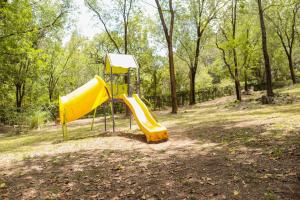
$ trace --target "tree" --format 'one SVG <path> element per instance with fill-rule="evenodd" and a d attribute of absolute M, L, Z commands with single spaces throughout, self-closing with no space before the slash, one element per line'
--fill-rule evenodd
<path fill-rule="evenodd" d="M 287 57 L 290 71 L 290 75 L 294 85 L 296 82 L 296 78 L 294 70 L 294 66 L 293 53 L 296 36 L 296 30 L 298 14 L 300 7 L 300 2 L 295 1 L 293 0 L 293 2 L 289 5 L 282 5 L 279 9 L 277 5 L 275 11 L 276 12 L 276 16 L 277 17 L 273 18 L 267 15 L 266 16 L 269 21 L 271 21 L 275 28 L 276 33 L 280 40 L 282 46 Z"/>
<path fill-rule="evenodd" d="M 123 16 L 124 30 L 124 53 L 127 54 L 128 52 L 128 28 L 130 13 L 132 7 L 133 1 L 134 0 L 125 0 L 123 1 L 123 5 L 122 9 L 123 13 L 122 18 Z M 129 2 L 128 4 L 130 5 L 127 5 L 127 3 L 128 1 Z"/>
<path fill-rule="evenodd" d="M 183 11 L 189 14 L 184 18 L 179 31 L 179 41 L 182 48 L 184 52 L 177 51 L 176 54 L 179 58 L 186 62 L 189 67 L 190 72 L 189 73 L 190 82 L 189 97 L 190 95 L 189 101 L 190 105 L 195 104 L 195 80 L 199 62 L 200 51 L 202 39 L 205 32 L 210 22 L 215 18 L 217 13 L 220 8 L 220 1 L 214 2 L 216 1 L 196 0 L 190 0 L 189 3 L 188 8 Z"/>
<path fill-rule="evenodd" d="M 258 7 L 258 11 L 260 24 L 261 31 L 262 45 L 262 49 L 264 60 L 266 77 L 266 81 L 267 95 L 268 98 L 272 97 L 274 94 L 273 95 L 272 82 L 272 77 L 271 66 L 268 51 L 267 40 L 267 36 L 265 24 L 264 19 L 264 11 L 261 0 L 257 0 Z"/>
<path fill-rule="evenodd" d="M 257 53 L 258 45 L 260 30 L 257 24 L 257 19 L 252 18 L 252 2 L 240 1 L 239 8 L 239 28 L 237 32 L 238 34 L 238 38 L 237 40 L 239 44 L 238 46 L 239 56 L 239 61 L 241 68 L 241 80 L 244 80 L 244 89 L 246 94 L 250 93 L 249 92 L 249 85 L 248 81 L 254 78 L 252 75 L 254 69 L 256 69 L 257 62 L 256 61 L 257 57 L 261 57 L 259 53 Z"/>
<path fill-rule="evenodd" d="M 227 33 L 223 27 L 220 27 L 220 30 L 223 37 L 226 43 L 226 45 L 224 46 L 219 45 L 217 39 L 216 44 L 217 48 L 222 52 L 222 58 L 224 63 L 228 69 L 231 77 L 234 80 L 235 84 L 236 96 L 237 100 L 241 101 L 242 100 L 241 93 L 241 89 L 239 76 L 239 67 L 237 54 L 236 47 L 236 35 L 237 15 L 237 0 L 232 0 L 231 9 L 231 10 L 230 33 Z M 231 62 L 231 56 L 233 60 Z M 227 48 L 225 48 L 226 46 L 227 45 Z"/>
<path fill-rule="evenodd" d="M 254 37 L 251 37 L 250 33 L 250 29 L 253 30 L 254 28 L 255 27 L 251 27 L 248 23 L 245 24 L 247 27 L 245 31 L 245 42 L 241 41 L 242 50 L 241 54 L 242 58 L 242 65 L 244 80 L 244 89 L 247 94 L 249 92 L 249 88 L 248 81 L 249 76 L 248 74 L 251 68 L 250 65 L 251 64 L 253 59 L 253 55 L 256 49 L 258 41 L 258 40 L 255 34 Z"/>
<path fill-rule="evenodd" d="M 70 45 L 66 48 L 62 49 L 59 43 L 53 44 L 52 48 L 50 45 L 49 59 L 47 61 L 45 72 L 47 87 L 48 91 L 49 101 L 52 102 L 54 97 L 54 93 L 61 78 L 63 74 L 66 74 L 70 67 L 69 63 L 74 53 L 77 49 L 80 44 L 80 41 L 74 39 L 70 41 Z"/>
<path fill-rule="evenodd" d="M 123 31 L 124 54 L 128 54 L 128 46 L 129 42 L 128 33 L 129 26 L 130 16 L 133 6 L 134 0 L 115 0 L 114 2 L 117 6 L 115 10 L 119 10 L 119 12 L 122 17 L 124 30 Z M 121 46 L 114 35 L 114 31 L 111 31 L 109 27 L 108 26 L 108 21 L 110 21 L 103 16 L 107 15 L 103 9 L 101 9 L 101 7 L 97 1 L 88 0 L 84 0 L 90 10 L 92 10 L 98 18 L 103 26 L 105 30 L 105 31 L 109 37 L 110 41 L 112 42 L 116 49 L 118 53 L 121 53 Z"/>
<path fill-rule="evenodd" d="M 0 7 L 1 11 L 1 23 L 0 44 L 1 50 L 0 55 L 0 59 L 2 63 L 3 70 L 7 75 L 6 83 L 14 85 L 15 89 L 15 98 L 17 110 L 20 111 L 23 105 L 23 101 L 26 94 L 31 88 L 32 84 L 37 80 L 40 67 L 44 64 L 44 53 L 40 46 L 42 42 L 43 38 L 47 37 L 51 31 L 52 31 L 63 26 L 65 17 L 68 11 L 68 3 L 52 3 L 48 1 L 38 2 L 31 4 L 31 2 L 27 0 L 21 0 L 23 1 L 2 2 Z"/>
<path fill-rule="evenodd" d="M 17 110 L 20 111 L 22 104 L 24 98 L 26 93 L 26 85 L 29 79 L 34 76 L 38 52 L 34 46 L 35 45 L 33 41 L 36 41 L 37 37 L 37 33 L 34 22 L 34 16 L 32 13 L 30 5 L 28 1 L 18 2 L 6 3 L 2 4 L 1 15 L 2 25 L 1 30 L 2 28 L 0 40 L 1 52 L 0 54 L 2 63 L 3 70 L 0 71 L 7 73 L 7 83 L 12 84 L 15 88 L 15 98 Z M 28 29 L 28 27 L 33 27 L 29 29 L 33 31 L 22 31 Z"/>
<path fill-rule="evenodd" d="M 169 67 L 170 79 L 171 90 L 172 106 L 172 113 L 176 114 L 178 109 L 177 102 L 176 87 L 175 70 L 174 63 L 173 44 L 173 38 L 174 22 L 175 14 L 173 8 L 172 0 L 168 1 L 169 6 L 170 18 L 170 22 L 169 27 L 167 27 L 165 17 L 160 3 L 159 0 L 155 0 L 157 7 L 159 15 L 163 29 L 167 44 L 168 50 Z"/>

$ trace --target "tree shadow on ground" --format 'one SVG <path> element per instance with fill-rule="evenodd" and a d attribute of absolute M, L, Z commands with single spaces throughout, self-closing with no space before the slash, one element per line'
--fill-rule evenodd
<path fill-rule="evenodd" d="M 238 158 L 241 155 L 232 155 L 225 149 L 207 149 L 207 154 L 203 155 L 198 151 L 186 151 L 186 149 L 177 149 L 181 153 L 170 154 L 166 152 L 158 153 L 144 153 L 133 151 L 84 151 L 73 154 L 63 154 L 56 156 L 50 156 L 26 160 L 24 163 L 11 169 L 7 169 L 2 172 L 0 181 L 6 185 L 0 189 L 0 199 L 10 199 L 46 198 L 73 199 L 79 198 L 88 199 L 110 199 L 114 198 L 129 199 L 179 199 L 183 198 L 194 199 L 264 199 L 271 197 L 283 199 L 296 199 L 300 197 L 299 176 L 296 165 L 300 158 L 294 155 L 299 155 L 300 149 L 296 149 L 291 153 L 283 155 L 278 161 L 259 154 L 251 154 L 252 162 Z"/>
<path fill-rule="evenodd" d="M 133 133 L 119 132 L 121 133 L 117 134 L 117 136 L 123 137 L 125 138 L 134 140 L 139 142 L 146 143 L 147 143 L 146 137 L 143 133 L 142 135 L 142 131 L 141 133 Z"/>
<path fill-rule="evenodd" d="M 266 126 L 270 124 L 264 124 L 258 125 L 249 123 L 249 120 L 239 121 L 221 121 L 216 120 L 209 123 L 205 122 L 196 124 L 192 122 L 189 124 L 185 122 L 185 129 L 180 127 L 184 127 L 180 124 L 171 128 L 170 133 L 173 140 L 181 141 L 184 136 L 192 140 L 198 140 L 201 144 L 201 141 L 205 142 L 209 141 L 210 142 L 225 144 L 230 144 L 233 146 L 237 146 L 242 145 L 251 148 L 263 148 L 267 149 L 274 146 L 279 145 L 289 145 L 291 144 L 300 145 L 300 128 L 295 128 L 291 130 L 277 129 L 271 129 Z"/>

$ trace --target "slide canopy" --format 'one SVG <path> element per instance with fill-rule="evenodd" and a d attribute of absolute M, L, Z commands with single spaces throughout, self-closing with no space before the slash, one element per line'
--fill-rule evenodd
<path fill-rule="evenodd" d="M 114 54 L 110 53 L 106 55 L 105 60 L 106 65 L 105 68 L 105 73 L 109 74 L 111 71 L 111 67 L 112 69 L 112 73 L 115 74 L 123 74 L 128 73 L 129 68 L 138 68 L 138 65 L 134 56 L 133 55 L 119 54 Z"/>

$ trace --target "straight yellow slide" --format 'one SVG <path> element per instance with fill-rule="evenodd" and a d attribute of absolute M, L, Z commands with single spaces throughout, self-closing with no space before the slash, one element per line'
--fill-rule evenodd
<path fill-rule="evenodd" d="M 124 94 L 122 97 L 123 100 L 129 108 L 133 114 L 136 121 L 139 127 L 146 136 L 147 142 L 164 140 L 168 139 L 168 132 L 166 128 L 158 123 L 157 122 L 153 117 L 149 111 L 147 107 L 137 94 L 134 94 L 133 97 L 128 97 Z"/>

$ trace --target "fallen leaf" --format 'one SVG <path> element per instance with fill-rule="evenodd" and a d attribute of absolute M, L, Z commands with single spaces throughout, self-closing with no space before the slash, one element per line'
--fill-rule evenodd
<path fill-rule="evenodd" d="M 259 178 L 263 179 L 266 179 L 272 177 L 272 174 L 267 174 L 269 173 L 265 174 Z"/>
<path fill-rule="evenodd" d="M 286 175 L 290 176 L 296 176 L 298 174 L 295 172 L 291 172 Z"/>
<path fill-rule="evenodd" d="M 235 190 L 234 191 L 233 193 L 235 197 L 236 196 L 239 195 L 239 191 Z"/>
<path fill-rule="evenodd" d="M 6 187 L 6 184 L 5 183 L 1 183 L 0 186 L 0 188 L 2 188 Z"/>

